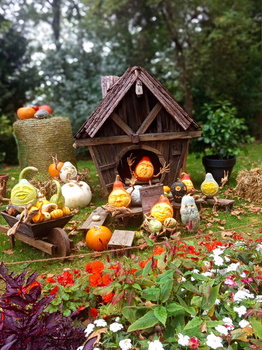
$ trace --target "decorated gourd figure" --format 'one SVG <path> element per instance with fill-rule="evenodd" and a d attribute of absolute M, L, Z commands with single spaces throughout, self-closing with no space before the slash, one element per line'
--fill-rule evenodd
<path fill-rule="evenodd" d="M 125 189 L 122 182 L 121 183 L 120 178 L 118 174 L 113 185 L 113 188 L 108 198 L 108 204 L 111 205 L 118 207 L 127 207 L 130 205 L 131 201 L 131 196 Z"/>
<path fill-rule="evenodd" d="M 177 179 L 177 181 L 171 185 L 171 191 L 174 201 L 178 203 L 181 203 L 182 198 L 187 192 L 187 188 L 186 184 L 179 179 Z"/>
<path fill-rule="evenodd" d="M 25 177 L 28 172 L 30 171 L 34 171 L 34 172 L 38 171 L 38 169 L 34 167 L 25 167 L 21 172 L 19 176 L 19 180 L 18 184 L 15 185 L 11 191 L 11 204 L 17 207 L 18 208 L 22 206 L 27 206 L 30 204 L 34 205 L 36 203 L 38 194 L 37 189 L 31 184 L 29 182 Z M 21 208 L 20 212 L 23 209 Z"/>
<path fill-rule="evenodd" d="M 181 220 L 184 225 L 186 225 L 187 230 L 190 232 L 196 232 L 200 224 L 200 217 L 198 209 L 196 205 L 195 200 L 192 196 L 188 195 L 186 195 L 182 197 L 180 212 L 181 216 Z"/>
<path fill-rule="evenodd" d="M 149 157 L 145 156 L 138 162 L 138 163 L 135 168 L 134 174 L 135 173 L 136 180 L 147 182 L 153 178 L 154 174 L 154 167 Z"/>
<path fill-rule="evenodd" d="M 150 213 L 154 218 L 158 220 L 162 223 L 166 220 L 165 219 L 173 217 L 174 212 L 173 209 L 173 208 L 169 200 L 165 195 L 161 195 L 157 203 L 153 205 L 150 211 Z"/>
<path fill-rule="evenodd" d="M 192 182 L 190 177 L 189 174 L 185 173 L 180 174 L 182 175 L 181 179 L 180 180 L 186 185 L 187 189 L 187 193 L 193 192 L 195 190 L 194 187 L 193 182 Z"/>
<path fill-rule="evenodd" d="M 71 163 L 72 162 L 66 161 L 63 165 L 61 169 L 60 170 L 60 179 L 65 183 L 70 181 L 71 180 L 75 179 L 77 176 L 77 171 L 76 167 Z"/>
<path fill-rule="evenodd" d="M 201 190 L 203 194 L 207 197 L 211 198 L 215 196 L 218 192 L 219 190 L 219 186 L 218 184 L 213 177 L 214 176 L 210 173 L 207 173 L 205 177 L 205 179 L 201 185 Z"/>

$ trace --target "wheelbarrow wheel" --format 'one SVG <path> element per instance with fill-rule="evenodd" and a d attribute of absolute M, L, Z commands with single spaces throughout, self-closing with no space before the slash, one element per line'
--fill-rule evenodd
<path fill-rule="evenodd" d="M 70 255 L 71 250 L 70 249 L 70 242 L 68 237 L 66 233 L 62 228 L 56 227 L 51 229 L 47 237 L 47 241 L 55 246 L 54 252 L 51 256 L 58 257 L 65 257 L 69 255 Z"/>

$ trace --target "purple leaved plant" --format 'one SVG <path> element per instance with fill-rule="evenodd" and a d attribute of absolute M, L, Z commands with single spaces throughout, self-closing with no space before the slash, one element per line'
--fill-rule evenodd
<path fill-rule="evenodd" d="M 2 263 L 0 266 L 0 279 L 3 280 L 6 286 L 5 291 L 0 298 L 0 350 L 59 350 L 74 350 L 85 341 L 84 328 L 73 322 L 71 317 L 64 317 L 61 312 L 50 313 L 45 310 L 55 296 L 53 295 L 43 296 L 41 284 L 36 281 L 37 276 L 36 272 L 27 277 L 28 272 L 25 271 L 18 275 L 14 275 L 14 273 L 9 273 L 8 268 Z"/>

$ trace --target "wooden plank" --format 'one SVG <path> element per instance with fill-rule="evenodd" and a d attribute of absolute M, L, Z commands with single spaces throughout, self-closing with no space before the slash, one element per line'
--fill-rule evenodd
<path fill-rule="evenodd" d="M 201 136 L 201 131 L 186 131 L 184 132 L 170 132 L 164 133 L 144 134 L 138 135 L 140 142 L 155 141 L 167 141 L 179 139 L 183 140 L 184 139 L 188 139 L 197 138 Z M 76 148 L 86 146 L 95 146 L 100 145 L 115 144 L 132 143 L 132 135 L 121 135 L 119 136 L 101 137 L 84 139 L 80 139 L 75 141 L 73 146 Z"/>
<path fill-rule="evenodd" d="M 8 229 L 9 229 L 9 227 L 2 225 L 0 225 L 0 232 L 5 233 L 7 233 Z"/>
<path fill-rule="evenodd" d="M 108 248 L 115 248 L 130 247 L 132 246 L 135 234 L 135 232 L 134 231 L 122 230 L 115 230 L 108 244 Z"/>
<path fill-rule="evenodd" d="M 145 186 L 141 188 L 140 189 L 140 193 L 142 205 L 142 209 L 143 213 L 144 214 L 148 213 L 154 204 L 156 204 L 159 199 L 160 195 L 163 194 L 163 184 L 159 183 L 161 184 L 158 184 L 150 186 Z"/>
<path fill-rule="evenodd" d="M 15 232 L 14 238 L 38 249 L 50 255 L 53 255 L 55 251 L 55 246 L 52 244 L 42 240 L 38 240 L 20 233 L 18 231 L 16 234 Z"/>
<path fill-rule="evenodd" d="M 105 211 L 102 207 L 98 207 L 91 213 L 87 219 L 87 220 L 77 229 L 86 231 L 88 230 L 92 227 L 96 225 L 103 225 L 109 214 L 109 213 Z M 95 221 L 91 218 L 95 215 L 99 215 L 101 220 Z"/>
<path fill-rule="evenodd" d="M 101 83 L 102 95 L 103 99 L 106 95 L 108 91 L 118 80 L 120 78 L 117 76 L 102 76 L 101 79 Z"/>
<path fill-rule="evenodd" d="M 128 135 L 132 135 L 136 133 L 127 125 L 125 121 L 119 117 L 116 113 L 112 113 L 111 115 L 111 119 L 113 119 L 116 124 Z"/>
<path fill-rule="evenodd" d="M 147 129 L 152 122 L 158 114 L 162 108 L 162 105 L 159 103 L 157 103 L 150 112 L 145 119 L 139 128 L 136 133 L 139 135 L 140 134 L 144 134 Z"/>

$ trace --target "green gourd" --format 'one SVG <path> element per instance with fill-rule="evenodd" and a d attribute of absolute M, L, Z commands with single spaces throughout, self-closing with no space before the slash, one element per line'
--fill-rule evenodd
<path fill-rule="evenodd" d="M 30 204 L 34 205 L 36 203 L 37 199 L 37 189 L 25 178 L 27 173 L 30 171 L 34 171 L 34 172 L 38 171 L 38 169 L 34 167 L 26 167 L 20 172 L 18 185 L 17 183 L 11 191 L 11 202 L 13 205 L 22 206 L 26 206 Z"/>
<path fill-rule="evenodd" d="M 58 209 L 62 209 L 65 205 L 65 198 L 62 193 L 61 185 L 60 184 L 57 180 L 53 180 L 53 181 L 56 185 L 57 191 L 50 199 L 50 202 L 53 203 L 57 204 L 58 208 Z"/>

